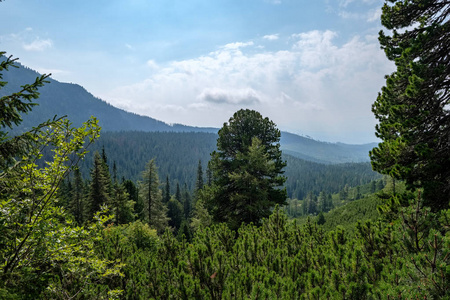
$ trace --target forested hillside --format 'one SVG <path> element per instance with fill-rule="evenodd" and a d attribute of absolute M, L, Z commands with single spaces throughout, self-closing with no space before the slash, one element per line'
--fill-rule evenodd
<path fill-rule="evenodd" d="M 124 178 L 136 181 L 140 179 L 140 175 L 144 168 L 144 163 L 151 159 L 155 159 L 161 178 L 165 179 L 168 175 L 173 189 L 178 182 L 183 187 L 185 183 L 191 191 L 194 190 L 198 167 L 198 162 L 201 161 L 203 169 L 206 170 L 210 155 L 216 148 L 217 134 L 207 133 L 142 132 L 103 132 L 98 142 L 91 146 L 85 159 L 79 164 L 84 178 L 88 179 L 93 165 L 93 155 L 96 151 L 100 152 L 105 151 L 110 165 L 116 164 L 118 178 Z M 372 171 L 369 163 L 322 164 L 300 159 L 293 156 L 284 154 L 283 158 L 288 163 L 284 170 L 287 180 L 285 185 L 290 198 L 303 199 L 310 191 L 316 195 L 323 191 L 330 193 L 337 193 L 346 186 L 351 187 L 365 184 L 381 176 L 377 173 Z"/>

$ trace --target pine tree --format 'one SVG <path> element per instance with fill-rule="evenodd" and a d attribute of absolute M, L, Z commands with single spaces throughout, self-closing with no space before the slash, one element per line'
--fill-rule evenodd
<path fill-rule="evenodd" d="M 203 171 L 202 167 L 201 160 L 199 160 L 197 170 L 197 176 L 195 188 L 195 194 L 197 194 L 201 189 L 202 191 L 204 183 L 203 176 Z"/>
<path fill-rule="evenodd" d="M 112 199 L 112 211 L 115 217 L 115 224 L 125 224 L 134 221 L 135 217 L 134 210 L 134 206 L 135 202 L 130 199 L 129 195 L 126 190 L 125 186 L 122 184 L 115 183 L 113 188 L 114 192 Z"/>
<path fill-rule="evenodd" d="M 286 190 L 281 187 L 285 181 L 282 170 L 286 164 L 282 161 L 279 141 L 280 137 L 280 132 L 272 121 L 263 117 L 256 111 L 243 109 L 235 113 L 231 119 L 220 129 L 217 144 L 217 150 L 212 153 L 209 165 L 213 173 L 212 183 L 202 195 L 206 197 L 205 202 L 216 222 L 227 222 L 231 228 L 237 228 L 243 222 L 253 222 L 257 225 L 262 217 L 266 217 L 270 214 L 271 208 L 277 204 L 284 205 L 287 197 Z"/>
<path fill-rule="evenodd" d="M 404 0 L 386 1 L 381 17 L 382 25 L 392 32 L 391 36 L 382 31 L 378 37 L 388 59 L 395 62 L 397 70 L 386 78 L 386 85 L 371 108 L 379 122 L 376 128 L 376 135 L 383 141 L 369 153 L 374 170 L 392 177 L 406 181 L 410 190 L 419 187 L 424 188 L 424 199 L 426 204 L 438 210 L 449 206 L 450 194 L 450 120 L 450 61 L 448 57 L 448 45 L 450 45 L 450 25 L 449 20 L 450 6 L 447 0 L 420 0 L 414 1 Z"/>
<path fill-rule="evenodd" d="M 124 186 L 125 190 L 129 197 L 128 199 L 134 203 L 133 211 L 135 214 L 135 219 L 144 220 L 144 206 L 142 201 L 143 200 L 139 198 L 139 191 L 137 186 L 133 181 L 129 180 L 123 180 L 122 185 Z"/>
<path fill-rule="evenodd" d="M 173 196 L 168 203 L 168 212 L 167 214 L 169 219 L 168 224 L 175 229 L 176 233 L 180 227 L 183 220 L 184 220 L 184 216 L 183 205 L 177 200 L 176 200 Z"/>
<path fill-rule="evenodd" d="M 176 187 L 175 199 L 181 203 L 184 201 L 182 199 L 180 187 L 178 181 Z"/>
<path fill-rule="evenodd" d="M 187 187 L 187 184 L 184 185 L 183 194 L 183 206 L 184 216 L 187 221 L 191 216 L 192 204 L 192 202 L 191 195 Z"/>
<path fill-rule="evenodd" d="M 168 225 L 167 208 L 163 203 L 161 190 L 159 188 L 159 178 L 157 169 L 154 158 L 147 163 L 145 170 L 142 173 L 142 180 L 140 183 L 139 191 L 139 195 L 143 202 L 146 220 L 151 228 L 155 228 L 158 232 L 162 233 Z"/>
<path fill-rule="evenodd" d="M 100 210 L 101 205 L 111 205 L 111 199 L 110 195 L 111 187 L 111 180 L 108 169 L 106 163 L 102 158 L 98 152 L 94 152 L 94 165 L 91 171 L 91 180 L 89 185 L 89 189 L 87 203 L 87 218 L 91 219 L 94 214 Z"/>
<path fill-rule="evenodd" d="M 166 178 L 166 182 L 165 186 L 163 199 L 163 203 L 167 205 L 171 198 L 170 189 L 169 177 L 167 174 Z"/>

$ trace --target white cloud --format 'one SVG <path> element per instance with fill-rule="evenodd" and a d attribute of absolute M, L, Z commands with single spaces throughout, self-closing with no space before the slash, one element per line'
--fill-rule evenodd
<path fill-rule="evenodd" d="M 242 43 L 244 42 L 239 42 L 226 44 L 223 48 L 226 49 L 237 49 L 245 47 L 252 46 L 254 43 L 250 41 L 251 42 Z"/>
<path fill-rule="evenodd" d="M 258 93 L 251 88 L 239 89 L 231 89 L 209 88 L 205 88 L 198 97 L 197 96 L 198 100 L 208 102 L 220 104 L 238 104 L 247 105 L 254 104 L 260 102 Z"/>
<path fill-rule="evenodd" d="M 272 41 L 277 40 L 279 39 L 279 35 L 277 34 L 273 34 L 271 35 L 267 35 L 263 36 L 263 40 L 264 39 Z"/>
<path fill-rule="evenodd" d="M 43 51 L 48 48 L 51 48 L 53 45 L 53 43 L 51 39 L 40 39 L 38 36 L 33 42 L 25 44 L 23 44 L 23 48 L 28 51 Z"/>
<path fill-rule="evenodd" d="M 140 83 L 116 88 L 104 99 L 113 99 L 137 113 L 148 115 L 167 122 L 220 127 L 237 110 L 243 107 L 255 109 L 272 119 L 282 129 L 305 133 L 320 138 L 313 130 L 333 132 L 341 134 L 359 127 L 373 133 L 375 120 L 370 110 L 371 105 L 384 82 L 383 75 L 392 71 L 392 65 L 387 61 L 376 40 L 371 37 L 355 37 L 342 44 L 336 42 L 338 35 L 335 31 L 311 31 L 292 35 L 289 44 L 285 49 L 278 51 L 259 50 L 255 53 L 258 48 L 253 42 L 241 42 L 228 44 L 206 55 L 186 60 L 174 61 L 164 66 L 153 69 L 153 75 Z M 148 61 L 147 66 L 155 66 L 154 61 Z M 334 140 L 345 140 L 337 135 Z M 248 46 L 253 46 L 250 52 L 246 50 Z"/>

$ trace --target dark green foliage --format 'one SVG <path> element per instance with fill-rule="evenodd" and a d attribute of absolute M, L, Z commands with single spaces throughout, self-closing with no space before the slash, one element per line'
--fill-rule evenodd
<path fill-rule="evenodd" d="M 340 207 L 334 209 L 324 215 L 327 221 L 323 228 L 326 230 L 333 230 L 339 225 L 344 227 L 348 231 L 354 231 L 354 225 L 357 221 L 362 220 L 377 220 L 380 216 L 377 208 L 383 203 L 376 195 L 371 195 L 371 196 L 358 200 L 350 202 Z"/>
<path fill-rule="evenodd" d="M 111 190 L 111 180 L 107 165 L 98 152 L 95 152 L 94 157 L 94 163 L 93 167 L 91 171 L 91 180 L 89 184 L 89 189 L 87 201 L 86 213 L 87 219 L 91 219 L 96 212 L 99 211 L 102 205 L 111 205 L 110 188 Z"/>
<path fill-rule="evenodd" d="M 169 184 L 174 187 L 176 182 L 182 184 L 187 183 L 189 190 L 194 190 L 196 182 L 195 181 L 199 160 L 208 161 L 211 152 L 216 148 L 215 144 L 217 139 L 217 135 L 212 133 L 198 133 L 194 132 L 186 133 L 164 132 L 103 132 L 98 142 L 93 145 L 91 152 L 82 163 L 80 167 L 84 177 L 88 178 L 88 171 L 93 163 L 93 152 L 100 151 L 104 147 L 110 161 L 115 161 L 117 168 L 117 176 L 120 178 L 124 177 L 135 182 L 140 179 L 140 175 L 144 168 L 142 163 L 154 159 L 160 173 L 164 179 L 168 176 L 170 180 Z"/>
<path fill-rule="evenodd" d="M 165 299 L 258 299 L 384 299 L 390 296 L 397 298 L 442 298 L 447 296 L 450 280 L 450 274 L 447 269 L 450 261 L 449 246 L 448 212 L 436 215 L 418 206 L 403 210 L 406 217 L 389 224 L 381 222 L 368 222 L 358 225 L 357 235 L 349 234 L 341 227 L 335 226 L 333 231 L 325 232 L 321 227 L 309 221 L 302 226 L 288 221 L 286 216 L 277 207 L 269 219 L 264 219 L 261 226 L 245 225 L 240 228 L 237 234 L 224 224 L 218 224 L 196 231 L 190 243 L 167 232 L 160 237 L 154 248 L 142 249 L 129 242 L 128 233 L 122 233 L 125 227 L 111 228 L 108 235 L 114 232 L 118 237 L 102 240 L 102 250 L 112 260 L 120 258 L 124 265 L 123 272 L 125 276 L 118 282 L 112 281 L 107 284 L 111 289 L 119 286 L 124 289 L 124 299 L 146 298 Z M 404 236 L 405 227 L 415 223 L 428 225 L 417 227 L 416 231 L 422 238 L 419 247 L 407 247 L 410 240 L 414 246 L 415 237 L 409 233 Z M 148 241 L 156 241 L 149 236 Z"/>
<path fill-rule="evenodd" d="M 167 205 L 168 211 L 167 210 L 167 215 L 169 219 L 168 223 L 171 227 L 175 229 L 176 233 L 180 227 L 182 222 L 184 219 L 184 209 L 182 204 L 177 200 L 173 197 L 169 200 L 169 201 Z"/>
<path fill-rule="evenodd" d="M 290 198 L 303 199 L 309 192 L 313 192 L 317 197 L 321 191 L 329 193 L 336 193 L 342 190 L 345 186 L 354 187 L 368 183 L 376 179 L 381 178 L 381 175 L 371 169 L 370 163 L 349 163 L 330 165 L 322 164 L 295 158 L 289 155 L 283 155 L 283 159 L 285 159 L 287 164 L 284 175 L 287 177 L 286 184 L 287 191 Z"/>
<path fill-rule="evenodd" d="M 448 57 L 448 46 L 450 42 L 450 24 L 449 20 L 450 8 L 448 1 L 436 0 L 398 1 L 384 4 L 381 20 L 384 27 L 393 32 L 388 34 L 381 30 L 379 39 L 388 59 L 394 61 L 397 68 L 395 72 L 386 77 L 386 85 L 371 108 L 379 122 L 376 128 L 376 135 L 383 141 L 370 152 L 373 168 L 392 177 L 405 180 L 410 188 L 424 187 L 424 201 L 434 209 L 448 208 L 450 196 L 450 139 L 450 80 L 450 63 Z"/>
<path fill-rule="evenodd" d="M 184 216 L 186 220 L 190 218 L 191 217 L 192 205 L 192 201 L 191 196 L 188 190 L 186 185 L 184 186 L 183 197 L 183 201 L 182 199 L 183 206 Z"/>
<path fill-rule="evenodd" d="M 135 201 L 131 200 L 129 195 L 126 190 L 126 188 L 124 184 L 115 183 L 113 187 L 112 203 L 111 204 L 112 212 L 115 216 L 115 220 L 114 220 L 116 224 L 126 224 L 130 222 L 134 221 L 136 216 L 134 212 Z"/>
<path fill-rule="evenodd" d="M 318 225 L 322 225 L 325 224 L 326 220 L 325 219 L 324 213 L 322 212 L 320 212 L 317 217 L 317 221 L 316 221 Z"/>
<path fill-rule="evenodd" d="M 142 201 L 143 207 L 144 207 L 143 212 L 146 221 L 151 228 L 157 229 L 161 234 L 167 227 L 168 218 L 167 217 L 167 206 L 163 202 L 161 190 L 159 188 L 159 181 L 158 170 L 154 158 L 147 163 L 144 171 L 142 173 L 142 180 L 139 185 L 139 197 Z"/>
<path fill-rule="evenodd" d="M 219 137 L 217 141 L 217 151 L 212 152 L 209 166 L 213 173 L 212 184 L 206 188 L 205 192 L 201 194 L 207 206 L 216 222 L 226 222 L 232 228 L 238 228 L 242 222 L 258 224 L 260 219 L 269 215 L 272 207 L 276 204 L 285 204 L 286 198 L 286 190 L 281 188 L 285 181 L 282 170 L 286 164 L 282 160 L 279 142 L 280 132 L 272 121 L 263 117 L 256 111 L 242 109 L 235 113 L 228 123 L 225 123 L 219 133 Z"/>
<path fill-rule="evenodd" d="M 195 191 L 196 193 L 201 190 L 203 189 L 204 183 L 203 174 L 203 170 L 201 160 L 199 160 L 197 171 L 197 178 L 195 186 Z"/>
<path fill-rule="evenodd" d="M 303 201 L 302 207 L 303 209 L 303 215 L 307 215 L 311 214 L 315 215 L 319 210 L 318 203 L 318 198 L 311 192 L 310 192 Z"/>
<path fill-rule="evenodd" d="M 170 187 L 169 176 L 166 176 L 166 182 L 164 187 L 163 202 L 163 203 L 167 205 L 170 200 L 171 196 Z"/>

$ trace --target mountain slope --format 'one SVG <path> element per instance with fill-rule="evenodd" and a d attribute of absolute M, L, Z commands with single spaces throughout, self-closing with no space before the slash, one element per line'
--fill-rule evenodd
<path fill-rule="evenodd" d="M 218 129 L 186 126 L 178 124 L 170 125 L 152 118 L 131 113 L 117 108 L 100 99 L 95 97 L 79 85 L 71 83 L 62 83 L 50 78 L 49 83 L 40 89 L 40 98 L 35 101 L 40 105 L 33 108 L 33 112 L 23 117 L 23 121 L 17 132 L 28 130 L 38 124 L 55 116 L 67 116 L 74 126 L 78 126 L 92 116 L 98 117 L 100 126 L 105 131 L 186 132 L 200 132 L 217 133 Z M 329 143 L 317 141 L 290 133 L 282 132 L 281 141 L 281 149 L 285 153 L 301 159 L 326 164 L 352 162 L 369 162 L 368 152 L 376 144 L 350 145 L 339 143 Z M 0 91 L 0 97 L 18 91 L 21 85 L 33 82 L 40 74 L 19 64 L 19 68 L 12 68 L 7 72 L 3 73 L 3 80 L 9 83 Z"/>
<path fill-rule="evenodd" d="M 352 145 L 341 143 L 328 143 L 315 140 L 290 133 L 282 132 L 281 141 L 281 149 L 285 153 L 301 159 L 313 161 L 321 163 L 333 163 L 356 162 L 369 162 L 368 152 L 378 144 L 373 143 L 358 145 Z"/>
<path fill-rule="evenodd" d="M 23 116 L 23 121 L 20 128 L 22 130 L 27 130 L 36 125 L 55 116 L 67 116 L 75 126 L 79 126 L 91 116 L 97 117 L 100 125 L 105 131 L 126 131 L 130 130 L 149 131 L 198 132 L 216 132 L 218 129 L 185 126 L 179 124 L 171 125 L 146 116 L 142 116 L 119 109 L 102 100 L 95 97 L 79 85 L 70 83 L 62 83 L 50 78 L 48 83 L 39 89 L 40 94 L 40 98 L 34 101 L 40 105 L 34 107 L 31 114 Z M 33 82 L 41 74 L 20 65 L 20 68 L 11 68 L 8 72 L 4 72 L 3 80 L 8 82 L 5 88 L 0 90 L 0 96 L 7 95 L 18 90 L 22 84 Z"/>

